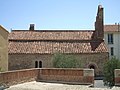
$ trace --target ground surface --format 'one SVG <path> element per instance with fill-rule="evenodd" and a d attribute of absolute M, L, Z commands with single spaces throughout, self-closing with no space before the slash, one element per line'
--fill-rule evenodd
<path fill-rule="evenodd" d="M 103 86 L 103 84 L 102 80 L 99 80 L 95 81 L 95 87 L 93 87 L 95 88 L 84 85 L 74 85 L 62 84 L 52 83 L 38 82 L 35 81 L 21 84 L 16 85 L 9 87 L 11 88 L 5 89 L 8 90 L 120 90 L 120 87 L 114 87 L 111 89 L 108 88 Z"/>

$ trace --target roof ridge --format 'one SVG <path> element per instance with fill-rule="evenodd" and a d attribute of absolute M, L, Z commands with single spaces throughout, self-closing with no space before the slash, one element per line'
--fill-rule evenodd
<path fill-rule="evenodd" d="M 95 30 L 36 30 L 32 31 L 28 30 L 13 30 L 10 32 L 22 32 L 20 31 L 29 32 L 93 32 Z"/>

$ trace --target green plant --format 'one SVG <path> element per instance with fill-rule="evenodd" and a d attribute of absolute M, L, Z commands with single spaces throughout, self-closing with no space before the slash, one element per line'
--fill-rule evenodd
<path fill-rule="evenodd" d="M 53 55 L 53 66 L 56 68 L 80 68 L 81 66 L 80 60 L 78 60 L 75 56 L 71 55 L 66 55 L 61 53 L 57 53 Z"/>
<path fill-rule="evenodd" d="M 0 66 L 0 71 L 1 73 L 2 69 Z"/>
<path fill-rule="evenodd" d="M 115 58 L 113 58 L 107 62 L 105 63 L 104 67 L 103 71 L 104 69 L 103 73 L 104 71 L 104 80 L 103 78 L 104 85 L 109 86 L 111 89 L 113 85 L 114 86 L 115 83 L 114 78 L 114 70 L 116 69 L 120 69 L 120 61 L 114 57 Z"/>

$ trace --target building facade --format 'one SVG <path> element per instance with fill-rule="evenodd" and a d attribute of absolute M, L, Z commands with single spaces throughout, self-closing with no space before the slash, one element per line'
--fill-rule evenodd
<path fill-rule="evenodd" d="M 120 59 L 120 25 L 119 24 L 116 24 L 112 25 L 105 25 L 104 28 L 104 36 L 105 42 L 107 45 L 109 53 L 109 56 L 110 58 L 115 57 L 118 59 Z"/>
<path fill-rule="evenodd" d="M 7 71 L 8 69 L 8 34 L 9 32 L 4 28 L 0 25 L 0 71 Z"/>
<path fill-rule="evenodd" d="M 98 7 L 98 12 L 96 18 L 95 26 L 95 30 L 34 30 L 34 24 L 31 24 L 29 30 L 12 30 L 12 31 L 9 35 L 9 70 L 23 69 L 30 68 L 52 68 L 53 66 L 53 62 L 52 60 L 53 54 L 58 52 L 63 53 L 67 55 L 75 55 L 79 60 L 83 68 L 91 68 L 95 69 L 95 75 L 101 75 L 103 70 L 103 66 L 104 64 L 108 59 L 108 51 L 103 39 L 104 38 L 104 34 L 103 15 L 103 8 L 100 4 Z"/>

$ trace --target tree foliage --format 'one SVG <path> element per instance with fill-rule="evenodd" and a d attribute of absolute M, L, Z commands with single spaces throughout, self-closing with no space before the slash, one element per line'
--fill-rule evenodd
<path fill-rule="evenodd" d="M 120 69 L 120 61 L 114 57 L 115 58 L 113 58 L 107 62 L 105 63 L 103 71 L 104 71 L 104 77 L 103 82 L 104 80 L 104 85 L 109 86 L 111 89 L 112 85 L 113 87 L 115 83 L 114 78 L 114 70 L 116 69 Z"/>
<path fill-rule="evenodd" d="M 81 66 L 81 64 L 79 60 L 73 55 L 67 55 L 59 53 L 57 53 L 53 55 L 53 66 L 56 68 L 80 68 Z"/>

